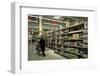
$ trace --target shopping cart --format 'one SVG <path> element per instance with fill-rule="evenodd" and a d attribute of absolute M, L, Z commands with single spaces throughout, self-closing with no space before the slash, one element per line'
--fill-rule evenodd
<path fill-rule="evenodd" d="M 41 50 L 39 42 L 36 42 L 36 47 L 35 45 L 36 49 L 36 54 L 40 55 Z"/>

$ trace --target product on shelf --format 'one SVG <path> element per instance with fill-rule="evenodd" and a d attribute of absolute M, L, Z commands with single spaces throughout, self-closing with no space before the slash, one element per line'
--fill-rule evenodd
<path fill-rule="evenodd" d="M 68 28 L 54 30 L 50 31 L 47 36 L 47 47 L 54 50 L 55 52 L 67 58 L 73 59 L 74 58 L 85 58 L 87 57 L 87 53 L 88 49 L 87 50 L 88 46 L 87 44 L 88 42 L 88 38 L 87 40 L 88 36 L 88 33 L 87 35 L 88 31 L 86 29 L 89 27 L 85 26 L 84 27 L 84 23 L 82 23 L 72 26 L 66 27 Z"/>
<path fill-rule="evenodd" d="M 72 40 L 73 39 L 79 39 L 79 34 L 73 34 Z"/>

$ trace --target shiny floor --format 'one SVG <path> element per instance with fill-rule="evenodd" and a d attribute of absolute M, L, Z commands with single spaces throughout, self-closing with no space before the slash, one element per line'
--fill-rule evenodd
<path fill-rule="evenodd" d="M 65 58 L 55 53 L 53 52 L 55 51 L 47 48 L 46 47 L 45 54 L 47 56 L 42 56 L 42 54 L 38 55 L 36 49 L 35 44 L 32 44 L 32 43 L 28 45 L 28 59 L 29 61 L 36 60 L 54 60 L 61 59 L 65 59 Z"/>

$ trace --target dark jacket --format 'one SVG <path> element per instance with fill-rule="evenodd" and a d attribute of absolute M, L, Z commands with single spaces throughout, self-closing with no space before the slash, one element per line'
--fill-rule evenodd
<path fill-rule="evenodd" d="M 40 39 L 40 48 L 44 50 L 45 50 L 45 40 L 44 39 Z"/>

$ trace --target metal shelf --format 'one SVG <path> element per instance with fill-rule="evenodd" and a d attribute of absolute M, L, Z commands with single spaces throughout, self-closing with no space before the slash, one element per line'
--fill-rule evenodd
<path fill-rule="evenodd" d="M 72 31 L 67 33 L 67 35 L 70 34 L 81 33 L 82 32 L 83 34 L 83 30 L 78 30 L 76 31 Z"/>
<path fill-rule="evenodd" d="M 80 26 L 84 26 L 84 23 L 79 23 L 81 24 L 77 24 L 67 27 L 68 29 Z"/>

